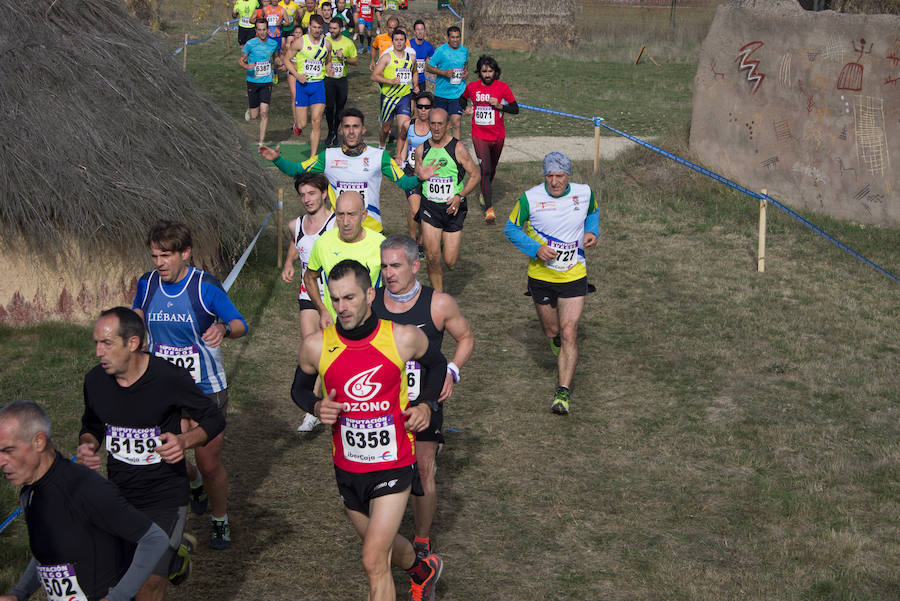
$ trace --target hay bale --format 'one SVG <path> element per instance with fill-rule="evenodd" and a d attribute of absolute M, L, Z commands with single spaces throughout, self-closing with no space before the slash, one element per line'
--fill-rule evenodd
<path fill-rule="evenodd" d="M 471 0 L 466 7 L 466 44 L 470 46 L 495 47 L 499 44 L 511 47 L 521 47 L 538 48 L 542 47 L 569 48 L 574 47 L 576 40 L 575 15 L 576 3 L 569 0 Z"/>
<path fill-rule="evenodd" d="M 229 115 L 199 94 L 164 44 L 128 13 L 124 3 L 95 0 L 63 0 L 22 5 L 11 0 L 0 0 L 4 13 L 21 15 L 0 37 L 0 81 L 0 106 L 5 118 L 0 121 L 0 263 L 16 269 L 18 288 L 0 290 L 0 323 L 13 323 L 8 307 L 15 303 L 18 320 L 66 314 L 66 295 L 83 300 L 84 312 L 93 313 L 97 302 L 108 305 L 110 291 L 130 290 L 130 283 L 106 277 L 109 265 L 147 266 L 145 239 L 149 226 L 160 217 L 183 221 L 192 226 L 201 261 L 207 266 L 224 266 L 223 258 L 234 254 L 256 221 L 249 210 L 270 203 L 275 189 L 255 158 L 255 147 L 240 135 Z"/>

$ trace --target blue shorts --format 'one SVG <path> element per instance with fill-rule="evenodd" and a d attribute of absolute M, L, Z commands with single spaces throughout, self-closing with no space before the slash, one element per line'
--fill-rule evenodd
<path fill-rule="evenodd" d="M 459 98 L 453 99 L 444 98 L 436 96 L 434 100 L 434 108 L 440 108 L 446 110 L 449 115 L 461 115 L 463 112 L 459 102 Z"/>
<path fill-rule="evenodd" d="M 317 104 L 326 104 L 324 80 L 320 80 L 303 84 L 298 81 L 296 83 L 296 96 L 294 106 L 299 107 L 305 107 Z"/>
<path fill-rule="evenodd" d="M 362 24 L 367 31 L 371 31 L 373 28 L 373 20 L 367 20 L 360 18 L 358 21 L 359 24 Z"/>
<path fill-rule="evenodd" d="M 397 115 L 402 115 L 411 116 L 411 93 L 401 97 L 387 97 L 381 94 L 381 110 L 379 118 L 382 123 L 390 121 Z"/>
<path fill-rule="evenodd" d="M 282 42 L 283 38 L 280 36 L 278 37 L 268 36 L 268 39 L 274 40 L 277 44 L 278 45 L 276 51 L 277 52 L 281 52 L 282 46 Z"/>

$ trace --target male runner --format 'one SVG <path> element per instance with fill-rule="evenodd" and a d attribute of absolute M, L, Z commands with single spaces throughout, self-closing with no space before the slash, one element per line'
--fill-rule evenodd
<path fill-rule="evenodd" d="M 447 29 L 447 43 L 443 44 L 437 48 L 426 66 L 426 71 L 435 75 L 435 106 L 446 110 L 450 116 L 450 120 L 454 137 L 461 140 L 461 131 L 460 126 L 462 109 L 459 103 L 459 99 L 465 89 L 468 76 L 468 67 L 469 53 L 467 48 L 461 45 L 461 29 L 454 25 Z"/>
<path fill-rule="evenodd" d="M 348 97 L 347 65 L 357 66 L 359 60 L 356 47 L 352 40 L 342 34 L 342 21 L 335 17 L 329 24 L 329 41 L 332 47 L 331 60 L 334 75 L 325 77 L 325 95 L 326 99 L 325 116 L 328 128 L 328 136 L 324 145 L 329 146 L 338 146 L 338 132 L 339 118 L 345 107 Z"/>
<path fill-rule="evenodd" d="M 362 561 L 368 580 L 370 601 L 393 601 L 397 599 L 390 564 L 405 570 L 411 577 L 411 598 L 433 600 L 435 585 L 442 572 L 442 560 L 432 553 L 423 559 L 417 557 L 411 543 L 397 534 L 411 490 L 420 493 L 416 467 L 416 445 L 414 433 L 427 427 L 446 367 L 444 357 L 429 346 L 427 336 L 416 328 L 379 320 L 373 315 L 371 307 L 375 292 L 371 286 L 368 269 L 351 259 L 333 266 L 328 291 L 337 311 L 338 323 L 303 341 L 291 393 L 298 406 L 332 426 L 332 452 L 338 488 L 350 520 L 363 542 Z M 410 402 L 406 388 L 405 363 L 415 359 L 439 377 L 423 382 L 424 390 L 417 403 Z M 320 399 L 312 391 L 319 374 L 328 395 Z"/>
<path fill-rule="evenodd" d="M 282 28 L 282 35 L 285 41 L 284 43 L 288 44 L 293 41 L 298 20 L 298 15 L 301 9 L 301 7 L 293 0 L 280 0 L 278 5 L 284 9 L 287 19 Z"/>
<path fill-rule="evenodd" d="M 324 28 L 327 33 L 329 24 L 334 14 L 333 10 L 333 6 L 331 2 L 326 0 L 326 1 L 320 4 L 318 8 L 318 14 L 322 17 L 325 24 Z"/>
<path fill-rule="evenodd" d="M 282 273 L 282 280 L 291 284 L 295 272 L 294 261 L 299 258 L 301 262 L 301 285 L 298 300 L 300 312 L 300 322 L 301 338 L 305 339 L 319 330 L 319 314 L 315 304 L 311 300 L 303 281 L 309 262 L 312 249 L 315 243 L 322 234 L 336 226 L 334 213 L 325 206 L 329 185 L 324 175 L 317 173 L 304 173 L 295 177 L 294 184 L 306 211 L 305 215 L 292 220 L 287 226 L 292 234 L 293 244 L 290 248 Z M 320 423 L 318 419 L 310 414 L 306 414 L 302 423 L 298 428 L 299 432 L 311 431 Z M 317 279 L 317 287 L 320 297 L 324 297 L 324 277 Z"/>
<path fill-rule="evenodd" d="M 380 243 L 384 240 L 384 236 L 363 226 L 366 213 L 364 202 L 358 193 L 350 191 L 341 194 L 337 199 L 335 209 L 336 227 L 319 237 L 313 247 L 307 268 L 303 276 L 303 282 L 311 300 L 319 314 L 319 328 L 323 329 L 334 323 L 335 313 L 328 290 L 328 285 L 331 269 L 339 262 L 345 259 L 352 259 L 366 266 L 369 270 L 372 286 L 380 286 Z M 318 281 L 324 282 L 324 295 L 319 294 Z"/>
<path fill-rule="evenodd" d="M 570 389 L 576 366 L 578 353 L 576 335 L 587 289 L 587 276 L 584 251 L 596 246 L 599 234 L 599 212 L 589 185 L 570 183 L 571 161 L 564 153 L 551 152 L 542 160 L 545 183 L 529 189 L 519 198 L 505 226 L 505 234 L 516 247 L 530 257 L 528 269 L 528 289 L 535 304 L 543 331 L 550 340 L 551 351 L 558 355 L 558 386 L 550 408 L 553 413 L 564 415 L 569 413 Z"/>
<path fill-rule="evenodd" d="M 434 98 L 432 94 L 420 88 L 420 92 L 414 96 L 416 118 L 411 122 L 407 129 L 407 135 L 398 142 L 397 148 L 396 161 L 403 166 L 404 172 L 408 175 L 415 175 L 415 149 L 424 141 L 432 137 L 429 121 L 430 112 L 433 106 Z M 422 189 L 421 185 L 411 190 L 405 190 L 408 202 L 408 209 L 407 220 L 409 235 L 420 241 L 421 237 L 419 212 L 422 196 Z M 424 246 L 420 246 L 421 251 L 424 252 Z"/>
<path fill-rule="evenodd" d="M 404 235 L 395 235 L 387 238 L 381 245 L 381 270 L 384 287 L 376 289 L 372 310 L 378 318 L 418 327 L 425 333 L 433 350 L 440 353 L 445 329 L 456 340 L 456 348 L 453 359 L 448 365 L 437 410 L 432 412 L 429 427 L 416 434 L 417 465 L 424 495 L 412 497 L 415 525 L 414 549 L 419 557 L 427 557 L 431 552 L 429 533 L 436 512 L 437 500 L 435 477 L 435 462 L 438 445 L 443 443 L 443 402 L 451 396 L 455 385 L 459 381 L 460 371 L 472 354 L 474 338 L 468 322 L 461 313 L 455 300 L 449 295 L 419 284 L 416 278 L 420 265 L 416 241 L 412 238 Z M 423 377 L 421 366 L 415 362 L 407 364 L 407 386 L 411 402 L 416 400 Z"/>
<path fill-rule="evenodd" d="M 255 31 L 254 24 L 251 19 L 259 6 L 258 0 L 235 0 L 233 7 L 233 11 L 232 16 L 239 19 L 238 30 L 238 45 L 242 47 L 255 36 Z"/>
<path fill-rule="evenodd" d="M 448 135 L 448 114 L 444 109 L 432 108 L 429 119 L 432 136 L 415 149 L 415 161 L 418 177 L 422 182 L 423 198 L 419 211 L 425 248 L 428 274 L 432 287 L 439 291 L 443 290 L 442 268 L 441 264 L 442 246 L 444 263 L 452 270 L 458 260 L 463 224 L 467 211 L 467 197 L 478 185 L 480 178 L 479 170 L 463 144 L 458 139 Z M 428 175 L 426 168 L 434 169 L 434 175 Z M 464 185 L 463 178 L 468 173 L 468 180 Z"/>
<path fill-rule="evenodd" d="M 396 17 L 392 17 L 387 20 L 387 28 L 385 32 L 380 34 L 375 37 L 372 43 L 372 50 L 370 57 L 369 71 L 373 72 L 376 64 L 379 58 L 393 47 L 393 33 L 400 26 L 399 21 Z M 405 45 L 409 48 L 410 44 L 408 40 Z"/>
<path fill-rule="evenodd" d="M 361 54 L 372 51 L 372 35 L 374 16 L 374 12 L 372 0 L 357 0 L 357 14 L 358 12 L 357 22 L 358 32 L 361 45 L 359 52 Z"/>
<path fill-rule="evenodd" d="M 426 33 L 426 25 L 421 19 L 414 22 L 414 37 L 410 42 L 410 46 L 416 53 L 418 80 L 420 90 L 426 90 L 426 64 L 434 54 L 435 48 L 425 37 Z"/>
<path fill-rule="evenodd" d="M 405 190 L 414 188 L 421 183 L 416 177 L 404 175 L 398 164 L 384 150 L 367 146 L 363 141 L 365 130 L 363 113 L 354 107 L 344 110 L 341 119 L 341 132 L 344 141 L 341 148 L 329 148 L 318 155 L 301 163 L 290 162 L 279 157 L 279 148 L 260 147 L 259 154 L 268 160 L 273 161 L 276 167 L 292 178 L 302 172 L 324 173 L 337 194 L 347 191 L 355 191 L 361 195 L 366 204 L 367 217 L 364 226 L 379 233 L 382 229 L 380 203 L 380 190 L 383 176 Z M 433 166 L 423 167 L 419 177 L 428 179 L 435 171 Z"/>
<path fill-rule="evenodd" d="M 349 39 L 352 39 L 355 30 L 354 25 L 353 12 L 351 7 L 346 5 L 346 0 L 336 0 L 336 3 L 334 13 L 334 18 L 339 19 L 342 23 L 342 35 Z"/>
<path fill-rule="evenodd" d="M 320 15 L 316 14 L 309 19 L 308 33 L 296 38 L 285 52 L 285 64 L 289 72 L 296 80 L 296 96 L 293 109 L 295 122 L 294 133 L 299 136 L 309 119 L 312 125 L 310 135 L 311 157 L 316 156 L 320 138 L 322 117 L 324 113 L 326 100 L 324 79 L 326 75 L 333 75 L 331 60 L 332 45 L 323 33 L 324 21 Z"/>
<path fill-rule="evenodd" d="M 265 21 L 257 21 L 255 25 L 256 37 L 244 44 L 238 59 L 239 66 L 245 70 L 246 76 L 249 111 L 245 116 L 248 120 L 259 117 L 260 121 L 259 132 L 259 146 L 263 145 L 267 126 L 269 108 L 271 101 L 272 84 L 275 67 L 275 60 L 278 53 L 278 43 L 273 39 L 268 37 L 267 33 L 268 27 Z"/>
<path fill-rule="evenodd" d="M 415 53 L 405 47 L 408 43 L 405 31 L 399 28 L 394 28 L 392 36 L 393 47 L 379 57 L 371 77 L 373 81 L 380 84 L 381 109 L 380 116 L 381 127 L 379 140 L 381 148 L 384 148 L 395 118 L 398 125 L 399 139 L 405 139 L 411 112 L 411 93 L 418 93 L 418 89 Z"/>
<path fill-rule="evenodd" d="M 0 409 L 0 468 L 12 486 L 21 486 L 20 502 L 27 525 L 30 545 L 33 556 L 17 584 L 8 595 L 0 596 L 0 601 L 25 601 L 43 584 L 48 599 L 107 599 L 111 601 L 126 601 L 134 597 L 168 546 L 168 537 L 160 527 L 126 501 L 116 486 L 92 470 L 68 461 L 54 449 L 51 439 L 51 423 L 45 412 L 36 404 L 28 401 L 15 401 Z"/>
<path fill-rule="evenodd" d="M 99 471 L 101 460 L 97 454 L 103 442 L 108 453 L 107 466 L 108 478 L 119 487 L 125 499 L 163 529 L 169 537 L 169 549 L 158 562 L 137 596 L 137 601 L 157 601 L 165 598 L 165 586 L 175 554 L 181 554 L 180 544 L 186 519 L 189 494 L 188 477 L 185 466 L 185 450 L 207 444 L 225 429 L 225 416 L 197 386 L 186 369 L 144 352 L 144 324 L 140 316 L 125 307 L 116 307 L 103 312 L 94 327 L 93 335 L 100 364 L 87 373 L 84 380 L 84 410 L 77 454 L 78 462 Z M 197 425 L 186 430 L 181 429 L 183 410 L 195 420 Z"/>
<path fill-rule="evenodd" d="M 492 203 L 492 184 L 505 140 L 505 129 L 503 113 L 518 114 L 519 108 L 510 88 L 505 82 L 499 81 L 501 71 L 496 59 L 487 55 L 482 55 L 477 62 L 478 81 L 469 82 L 460 99 L 460 103 L 466 113 L 472 115 L 472 142 L 481 167 L 481 202 L 485 215 L 485 223 L 494 224 L 496 219 Z M 467 100 L 472 100 L 472 106 L 467 108 Z"/>
<path fill-rule="evenodd" d="M 317 0 L 305 0 L 302 15 L 299 16 L 301 29 L 304 34 L 308 33 L 308 29 L 310 20 L 313 15 L 317 14 L 318 3 Z"/>
<path fill-rule="evenodd" d="M 160 220 L 152 227 L 148 237 L 148 246 L 156 269 L 146 273 L 140 278 L 132 307 L 146 322 L 149 353 L 186 368 L 203 393 L 225 414 L 228 397 L 221 346 L 225 338 L 238 339 L 247 332 L 247 323 L 234 306 L 217 279 L 190 265 L 193 244 L 190 230 L 183 224 Z M 187 469 L 191 482 L 191 509 L 198 514 L 205 512 L 208 500 L 211 507 L 211 547 L 220 551 L 230 545 L 230 528 L 227 515 L 227 475 L 221 457 L 225 434 L 212 437 L 206 445 L 195 450 L 196 466 L 188 462 Z"/>
<path fill-rule="evenodd" d="M 288 23 L 288 17 L 283 7 L 275 3 L 274 0 L 261 0 L 262 6 L 254 15 L 251 19 L 254 23 L 264 21 L 267 25 L 268 30 L 267 34 L 269 38 L 275 41 L 277 45 L 277 51 L 280 53 L 282 49 L 282 30 L 281 26 Z M 278 83 L 276 78 L 275 83 Z"/>

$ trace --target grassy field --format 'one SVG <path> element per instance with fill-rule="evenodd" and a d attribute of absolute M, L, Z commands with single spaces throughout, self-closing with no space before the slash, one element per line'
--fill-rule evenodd
<path fill-rule="evenodd" d="M 525 258 L 473 212 L 465 230 L 461 262 L 444 282 L 472 323 L 477 347 L 447 408 L 447 443 L 439 460 L 440 504 L 432 538 L 447 563 L 437 597 L 448 600 L 675 600 L 894 601 L 900 597 L 900 483 L 897 285 L 775 211 L 770 211 L 767 274 L 755 273 L 757 203 L 645 150 L 637 149 L 591 173 L 589 164 L 577 164 L 574 180 L 590 183 L 601 199 L 601 242 L 588 256 L 589 274 L 598 291 L 586 300 L 571 416 L 550 415 L 555 365 L 525 292 Z M 288 397 L 299 334 L 294 287 L 282 283 L 275 265 L 274 230 L 268 227 L 230 294 L 251 325 L 252 336 L 226 345 L 231 398 L 225 462 L 230 472 L 234 546 L 225 553 L 199 549 L 192 578 L 169 596 L 174 599 L 347 599 L 365 597 L 359 545 L 341 511 L 333 482 L 327 433 L 295 434 L 301 416 Z M 501 66 L 522 103 L 556 103 L 561 110 L 589 116 L 600 94 L 632 100 L 632 121 L 612 123 L 635 134 L 659 133 L 662 147 L 686 157 L 691 61 L 634 67 L 601 52 L 597 64 L 556 55 L 557 71 L 571 76 L 563 96 L 540 83 L 546 69 L 541 57 L 502 55 Z M 0 387 L 6 399 L 28 397 L 50 408 L 60 449 L 74 452 L 83 373 L 94 364 L 89 328 L 55 324 L 25 329 L 0 329 Z M 218 43 L 192 47 L 190 67 L 199 86 L 237 117 L 244 111 L 240 73 Z M 896 274 L 900 271 L 900 232 L 810 216 L 816 223 Z M 494 187 L 498 214 L 507 214 L 520 191 L 541 181 L 538 164 L 501 164 Z M 28 555 L 22 521 L 0 535 L 0 592 L 15 580 Z M 527 113 L 510 120 L 510 136 L 540 129 L 566 133 L 571 124 Z M 385 186 L 383 204 L 387 231 L 405 232 L 404 200 L 398 190 Z M 354 102 L 374 115 L 374 95 L 360 76 Z M 597 87 L 585 71 L 605 72 L 620 67 L 619 78 Z M 664 73 L 669 80 L 655 89 L 634 73 Z M 12 489 L 1 486 L 0 513 L 15 507 Z M 286 194 L 286 217 L 300 211 L 295 195 Z M 205 536 L 205 522 L 192 516 L 189 530 Z"/>

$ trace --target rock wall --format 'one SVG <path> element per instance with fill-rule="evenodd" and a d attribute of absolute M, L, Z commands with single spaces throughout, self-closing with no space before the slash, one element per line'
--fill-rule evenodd
<path fill-rule="evenodd" d="M 837 217 L 872 224 L 900 225 L 900 179 L 892 165 L 900 160 L 900 17 L 885 15 L 846 15 L 830 11 L 806 12 L 791 0 L 736 0 L 719 7 L 702 48 L 693 91 L 693 109 L 690 148 L 704 165 L 757 191 L 765 187 L 770 195 L 792 206 L 820 211 Z"/>

